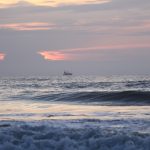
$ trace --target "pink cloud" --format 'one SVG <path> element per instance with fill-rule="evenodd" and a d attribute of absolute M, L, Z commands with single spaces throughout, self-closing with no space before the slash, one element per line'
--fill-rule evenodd
<path fill-rule="evenodd" d="M 4 60 L 5 58 L 5 54 L 0 52 L 0 61 Z"/>
<path fill-rule="evenodd" d="M 63 53 L 58 51 L 42 51 L 37 53 L 44 57 L 45 60 L 49 60 L 56 61 L 64 60 L 68 59 L 66 54 Z"/>
<path fill-rule="evenodd" d="M 50 30 L 55 28 L 57 26 L 54 24 L 52 24 L 44 22 L 31 22 L 29 23 L 18 23 L 4 24 L 0 24 L 0 29 L 7 29 L 21 31 L 25 31 L 40 30 Z"/>
<path fill-rule="evenodd" d="M 143 23 L 143 27 L 145 27 L 150 28 L 150 20 L 145 20 Z"/>
<path fill-rule="evenodd" d="M 139 24 L 131 26 L 126 27 L 122 30 L 126 33 L 134 33 L 145 32 L 149 32 L 150 30 L 150 20 L 146 20 L 139 22 Z"/>
<path fill-rule="evenodd" d="M 106 54 L 108 57 L 108 53 L 116 53 L 120 52 L 125 54 L 134 49 L 141 48 L 150 48 L 150 44 L 131 44 L 127 45 L 107 45 L 94 47 L 82 48 L 65 49 L 61 50 L 50 50 L 40 51 L 39 54 L 44 57 L 45 60 L 51 60 L 55 61 L 62 60 L 96 60 L 106 60 Z"/>
<path fill-rule="evenodd" d="M 107 45 L 92 47 L 85 48 L 81 48 L 67 49 L 61 50 L 62 52 L 69 53 L 73 53 L 79 51 L 84 51 L 82 52 L 87 51 L 94 51 L 94 50 L 98 51 L 101 50 L 99 51 L 104 50 L 115 50 L 113 49 L 118 50 L 125 49 L 129 49 L 133 48 L 131 49 L 142 48 L 150 48 L 150 44 L 125 44 L 127 45 L 123 44 L 121 45 L 117 44 L 113 44 L 115 45 Z"/>

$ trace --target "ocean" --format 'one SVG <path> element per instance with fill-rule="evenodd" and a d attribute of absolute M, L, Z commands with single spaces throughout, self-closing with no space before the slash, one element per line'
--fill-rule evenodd
<path fill-rule="evenodd" d="M 0 150 L 150 150 L 150 76 L 52 76 L 48 77 L 1 77 L 0 80 Z"/>

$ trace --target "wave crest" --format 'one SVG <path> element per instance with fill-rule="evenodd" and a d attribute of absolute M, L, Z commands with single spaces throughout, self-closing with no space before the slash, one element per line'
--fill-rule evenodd
<path fill-rule="evenodd" d="M 124 104 L 145 104 L 150 104 L 150 91 L 114 91 L 108 92 L 102 91 L 104 92 L 84 92 L 66 93 L 53 94 L 41 95 L 33 97 L 34 100 L 39 100 L 54 101 L 71 102 L 88 103 L 106 103 L 110 102 L 109 105 L 112 101 L 113 103 L 113 105 L 121 103 Z"/>

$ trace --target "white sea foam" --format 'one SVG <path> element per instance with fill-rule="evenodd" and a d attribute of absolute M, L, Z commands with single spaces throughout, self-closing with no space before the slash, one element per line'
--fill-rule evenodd
<path fill-rule="evenodd" d="M 21 122 L 5 121 L 1 122 L 0 131 L 0 150 L 58 150 L 150 150 L 150 134 L 132 130 L 128 128 L 124 128 L 120 127 L 116 128 L 110 127 L 111 128 L 101 126 L 102 122 L 95 120 L 91 120 L 91 122 L 88 120 L 77 120 L 75 121 L 55 121 Z M 131 128 L 134 128 L 132 123 Z M 111 125 L 111 122 L 108 123 Z"/>

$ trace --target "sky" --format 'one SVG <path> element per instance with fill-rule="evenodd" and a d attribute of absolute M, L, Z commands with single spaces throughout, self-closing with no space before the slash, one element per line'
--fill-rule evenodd
<path fill-rule="evenodd" d="M 0 76 L 37 76 L 62 75 L 64 70 L 67 70 L 76 75 L 150 75 L 150 4 L 150 0 L 6 0 L 0 0 Z"/>

